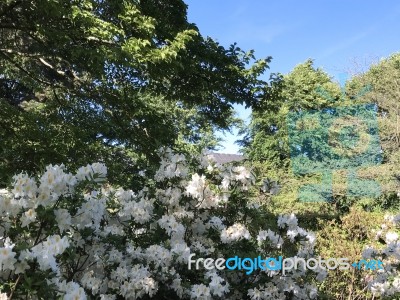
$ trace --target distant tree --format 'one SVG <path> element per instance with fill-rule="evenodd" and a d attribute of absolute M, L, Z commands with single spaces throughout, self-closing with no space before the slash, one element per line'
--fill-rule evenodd
<path fill-rule="evenodd" d="M 333 178 L 326 178 L 331 190 L 327 191 L 339 207 L 347 211 L 352 203 L 363 198 L 368 207 L 394 208 L 399 206 L 398 195 L 400 174 L 397 169 L 400 162 L 399 138 L 400 122 L 399 118 L 400 80 L 400 56 L 396 54 L 369 68 L 367 72 L 354 76 L 341 88 L 323 71 L 314 67 L 311 59 L 297 66 L 294 70 L 277 81 L 273 101 L 269 101 L 264 105 L 253 110 L 251 125 L 244 140 L 245 152 L 257 167 L 262 176 L 270 178 L 279 179 L 280 183 L 285 182 L 279 199 L 286 199 L 292 206 L 301 186 L 312 184 L 320 185 L 323 166 Z M 338 117 L 338 121 L 346 123 L 328 123 L 319 131 L 299 131 L 297 135 L 290 136 L 288 129 L 288 112 L 308 112 L 311 117 L 314 111 L 319 112 L 328 111 L 332 113 L 344 115 L 354 113 L 357 117 L 349 119 Z M 358 120 L 367 120 L 369 128 L 374 128 L 377 119 L 379 136 L 372 133 L 374 139 L 367 141 Z M 353 156 L 356 152 L 350 150 L 357 146 L 369 145 L 368 151 Z M 336 134 L 336 146 L 325 137 L 327 126 L 332 134 Z M 290 147 L 295 142 L 302 147 L 295 150 L 302 155 L 291 157 Z M 377 118 L 371 117 L 373 110 L 358 105 L 368 103 L 377 108 Z M 349 155 L 338 155 L 332 147 L 342 147 L 343 151 L 350 149 Z M 298 169 L 294 173 L 293 164 Z M 301 169 L 305 169 L 304 174 L 300 174 Z M 326 165 L 330 160 L 333 165 Z M 349 180 L 350 173 L 353 178 Z"/>
<path fill-rule="evenodd" d="M 354 98 L 359 90 L 364 86 L 370 85 L 372 87 L 370 92 L 360 99 L 361 102 L 374 103 L 378 105 L 381 139 L 381 143 L 385 153 L 386 159 L 390 160 L 392 156 L 398 153 L 400 145 L 400 82 L 400 53 L 391 55 L 389 58 L 381 60 L 379 63 L 374 64 L 367 72 L 354 77 L 348 85 L 349 95 Z"/>
<path fill-rule="evenodd" d="M 372 176 L 381 178 L 381 180 L 385 194 L 385 201 L 394 201 L 393 199 L 398 199 L 397 195 L 400 190 L 400 173 L 397 168 L 400 164 L 400 53 L 395 53 L 389 57 L 378 62 L 370 67 L 368 71 L 352 78 L 347 87 L 348 93 L 351 98 L 355 99 L 359 90 L 366 86 L 371 86 L 371 90 L 362 97 L 357 99 L 355 102 L 368 103 L 373 103 L 377 105 L 380 142 L 382 149 L 382 164 L 380 168 L 376 168 Z"/>
<path fill-rule="evenodd" d="M 305 62 L 296 66 L 293 71 L 284 76 L 276 76 L 275 85 L 272 86 L 275 92 L 272 96 L 274 101 L 267 101 L 263 106 L 253 109 L 251 125 L 243 142 L 245 148 L 245 152 L 252 160 L 261 161 L 266 164 L 271 168 L 282 168 L 287 169 L 289 166 L 289 152 L 287 128 L 287 116 L 290 111 L 297 111 L 311 109 L 321 109 L 331 105 L 337 101 L 340 97 L 340 90 L 337 84 L 333 83 L 329 75 L 322 70 L 314 67 L 313 60 L 310 59 Z"/>

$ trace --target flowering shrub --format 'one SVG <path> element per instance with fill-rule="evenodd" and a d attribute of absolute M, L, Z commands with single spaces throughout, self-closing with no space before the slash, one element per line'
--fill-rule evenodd
<path fill-rule="evenodd" d="M 63 165 L 49 165 L 41 176 L 34 178 L 22 173 L 15 176 L 12 189 L 0 191 L 0 289 L 2 293 L 0 299 L 26 297 L 56 299 L 135 299 L 140 298 L 175 299 L 286 299 L 289 295 L 294 299 L 316 298 L 317 293 L 314 280 L 322 280 L 327 273 L 323 270 L 291 269 L 283 278 L 279 271 L 257 270 L 247 276 L 244 270 L 212 270 L 188 268 L 188 256 L 194 253 L 199 257 L 226 258 L 234 256 L 253 257 L 296 256 L 306 258 L 312 257 L 315 241 L 314 234 L 299 227 L 295 215 L 279 215 L 277 226 L 268 228 L 266 224 L 271 223 L 266 208 L 249 202 L 249 187 L 255 182 L 252 174 L 247 168 L 229 165 L 220 166 L 206 155 L 191 159 L 197 163 L 197 167 L 192 171 L 186 158 L 167 149 L 161 153 L 161 165 L 154 178 L 155 183 L 141 190 L 133 191 L 111 186 L 106 183 L 107 169 L 103 164 L 97 163 L 80 168 L 76 174 L 68 173 Z"/>
<path fill-rule="evenodd" d="M 368 283 L 368 287 L 374 296 L 400 296 L 400 241 L 398 232 L 397 232 L 400 226 L 400 214 L 396 216 L 390 215 L 385 215 L 385 223 L 381 225 L 381 229 L 376 232 L 375 239 L 383 246 L 376 249 L 378 247 L 367 246 L 362 253 L 363 258 L 366 259 L 377 258 L 383 261 L 385 269 L 379 270 L 377 274 L 368 274 L 365 279 Z"/>

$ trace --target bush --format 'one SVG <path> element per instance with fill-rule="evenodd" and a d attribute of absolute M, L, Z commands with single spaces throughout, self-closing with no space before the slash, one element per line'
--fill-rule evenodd
<path fill-rule="evenodd" d="M 187 267 L 189 255 L 194 254 L 198 257 L 225 258 L 236 256 L 251 257 L 297 256 L 307 258 L 312 257 L 315 243 L 315 235 L 299 227 L 295 215 L 281 215 L 274 227 L 264 225 L 272 223 L 267 208 L 248 201 L 249 188 L 254 182 L 254 175 L 244 167 L 229 165 L 224 166 L 218 165 L 205 155 L 191 159 L 197 162 L 197 167 L 192 169 L 184 156 L 175 154 L 168 149 L 161 153 L 160 167 L 153 180 L 142 190 L 133 191 L 111 186 L 106 181 L 107 169 L 103 164 L 97 163 L 80 168 L 75 174 L 67 173 L 63 165 L 49 165 L 41 176 L 31 177 L 24 173 L 13 176 L 13 189 L 1 191 L 0 200 L 0 269 L 2 297 L 40 299 L 135 299 L 140 298 L 181 299 L 308 299 L 317 297 L 315 279 L 322 280 L 327 272 L 323 270 L 308 271 L 300 269 L 288 271 L 285 276 L 276 271 L 258 269 L 247 276 L 246 270 L 237 271 L 196 269 Z"/>

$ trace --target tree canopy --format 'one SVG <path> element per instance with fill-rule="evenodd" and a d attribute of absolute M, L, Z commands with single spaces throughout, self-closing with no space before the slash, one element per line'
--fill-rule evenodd
<path fill-rule="evenodd" d="M 180 0 L 146 1 L 58 0 L 45 0 L 29 1 L 7 0 L 0 3 L 0 139 L 0 173 L 3 184 L 11 170 L 21 170 L 36 171 L 48 163 L 66 163 L 75 166 L 98 160 L 114 163 L 109 175 L 112 181 L 123 171 L 127 173 L 138 167 L 138 160 L 142 159 L 146 163 L 156 158 L 156 150 L 162 145 L 173 146 L 188 144 L 212 147 L 215 142 L 211 136 L 215 129 L 229 129 L 235 120 L 231 104 L 241 103 L 251 107 L 266 98 L 265 83 L 257 77 L 266 70 L 270 58 L 256 60 L 253 51 L 245 52 L 235 45 L 225 48 L 210 38 L 203 37 L 196 26 L 187 20 L 187 6 Z"/>
<path fill-rule="evenodd" d="M 276 201 L 283 208 L 294 207 L 289 204 L 303 197 L 309 198 L 311 194 L 301 194 L 300 190 L 303 185 L 312 186 L 314 192 L 331 195 L 325 200 L 332 199 L 346 210 L 355 199 L 373 199 L 375 205 L 386 208 L 399 206 L 397 193 L 399 186 L 399 175 L 396 167 L 399 162 L 399 110 L 398 106 L 399 90 L 399 55 L 395 54 L 373 66 L 366 72 L 353 77 L 342 87 L 321 69 L 315 68 L 311 59 L 297 66 L 288 74 L 280 77 L 275 89 L 274 101 L 268 101 L 265 105 L 253 110 L 251 125 L 243 142 L 245 152 L 259 169 L 262 176 L 278 179 L 287 184 Z M 314 122 L 318 122 L 319 129 L 310 129 Z M 336 144 L 332 144 L 332 135 L 336 137 Z M 356 153 L 361 146 L 364 152 Z M 300 120 L 303 127 L 298 129 Z"/>

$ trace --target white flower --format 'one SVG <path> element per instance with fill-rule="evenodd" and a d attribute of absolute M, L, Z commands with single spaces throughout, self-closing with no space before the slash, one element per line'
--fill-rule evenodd
<path fill-rule="evenodd" d="M 71 216 L 68 211 L 69 210 L 63 209 L 58 209 L 54 211 L 58 227 L 61 233 L 70 228 L 71 224 Z"/>
<path fill-rule="evenodd" d="M 229 187 L 235 187 L 234 192 L 240 193 L 252 183 L 254 177 L 245 167 L 220 166 L 202 158 L 201 172 L 206 168 L 207 177 L 196 173 L 188 175 L 188 167 L 184 157 L 167 149 L 162 158 L 161 166 L 155 177 L 156 181 L 173 178 L 135 191 L 114 188 L 106 184 L 95 189 L 91 186 L 75 189 L 77 182 L 88 179 L 103 183 L 107 174 L 107 168 L 101 164 L 95 164 L 80 168 L 76 176 L 64 173 L 64 166 L 48 166 L 40 181 L 40 186 L 35 189 L 35 180 L 25 174 L 15 177 L 17 198 L 11 193 L 0 191 L 0 247 L 0 273 L 4 273 L 3 279 L 7 277 L 10 269 L 15 274 L 48 271 L 47 286 L 54 286 L 60 299 L 80 299 L 93 298 L 107 300 L 153 298 L 157 292 L 159 285 L 174 292 L 180 298 L 205 299 L 244 299 L 247 293 L 250 299 L 285 299 L 285 293 L 291 293 L 299 299 L 316 298 L 315 286 L 308 285 L 304 270 L 293 270 L 283 279 L 276 270 L 262 273 L 268 283 L 260 286 L 258 276 L 254 278 L 254 289 L 241 291 L 236 287 L 243 279 L 241 272 L 226 272 L 198 270 L 195 274 L 202 284 L 190 283 L 188 275 L 181 267 L 186 267 L 190 252 L 215 259 L 221 256 L 221 245 L 247 239 L 250 251 L 263 249 L 253 249 L 255 238 L 250 235 L 248 224 L 250 217 L 245 218 L 243 210 L 239 207 L 235 213 L 236 220 L 245 220 L 226 227 L 225 211 L 221 204 L 227 201 L 230 195 Z M 278 225 L 286 229 L 290 237 L 300 237 L 299 242 L 290 247 L 291 251 L 298 252 L 298 257 L 312 257 L 316 236 L 297 226 L 297 218 L 293 215 L 279 216 Z M 38 206 L 45 206 L 49 213 L 55 215 L 54 227 L 44 226 L 39 234 L 30 223 L 34 221 Z M 282 248 L 283 237 L 268 229 L 259 230 L 257 221 L 251 228 L 258 231 L 257 242 L 267 241 L 273 247 Z M 29 227 L 20 235 L 13 235 L 13 242 L 19 245 L 25 242 L 29 245 L 26 250 L 13 250 L 14 246 L 6 236 L 22 223 Z M 383 251 L 392 259 L 394 269 L 400 242 L 391 235 L 387 240 L 396 240 Z M 69 266 L 80 269 L 79 282 L 67 282 Z M 390 288 L 393 292 L 400 284 L 395 272 L 390 276 Z M 313 279 L 323 280 L 324 272 L 316 272 Z M 28 269 L 32 263 L 38 264 L 38 268 Z M 249 202 L 248 208 L 258 208 Z M 379 281 L 389 281 L 387 277 Z M 91 296 L 85 296 L 86 290 Z M 185 192 L 188 197 L 181 196 Z M 283 248 L 282 254 L 287 253 Z"/>
<path fill-rule="evenodd" d="M 0 293 L 0 300 L 8 300 L 8 297 L 6 293 Z"/>
<path fill-rule="evenodd" d="M 250 178 L 251 175 L 249 170 L 248 170 L 243 166 L 233 167 L 232 171 L 236 173 L 234 179 L 235 177 L 235 180 L 243 182 L 247 182 L 245 181 Z"/>
<path fill-rule="evenodd" d="M 32 208 L 27 211 L 21 216 L 21 220 L 22 222 L 21 227 L 26 227 L 31 223 L 35 221 L 37 214 L 33 208 Z"/>
<path fill-rule="evenodd" d="M 12 250 L 15 245 L 16 244 L 11 244 L 11 242 L 9 238 L 7 238 L 4 244 L 4 247 L 0 247 L 0 271 L 9 270 L 14 270 L 15 266 L 14 265 L 17 261 L 15 258 L 16 253 L 12 251 Z"/>
<path fill-rule="evenodd" d="M 222 220 L 221 218 L 216 216 L 212 216 L 208 222 L 207 224 L 207 228 L 213 228 L 218 230 L 222 230 L 225 229 L 225 225 L 224 225 Z"/>
<path fill-rule="evenodd" d="M 209 284 L 210 293 L 213 295 L 220 297 L 223 297 L 224 294 L 229 292 L 229 284 L 224 282 L 226 281 L 221 277 L 214 271 L 214 272 L 211 271 L 206 274 L 206 276 L 211 278 L 211 282 Z"/>
<path fill-rule="evenodd" d="M 144 224 L 150 220 L 153 213 L 153 206 L 154 200 L 150 200 L 144 197 L 137 201 L 139 202 L 133 200 L 127 201 L 122 204 L 123 205 L 122 209 L 119 213 L 119 216 L 124 218 L 125 221 L 126 219 L 127 218 L 132 219 L 136 222 L 140 224 Z"/>
<path fill-rule="evenodd" d="M 223 229 L 221 233 L 221 240 L 223 243 L 227 243 L 240 240 L 241 239 L 250 239 L 250 234 L 246 227 L 243 224 L 237 223 L 234 224 L 226 229 Z"/>
<path fill-rule="evenodd" d="M 86 300 L 87 298 L 85 293 L 82 287 L 80 287 L 77 283 L 72 281 L 67 283 L 68 282 L 64 281 L 57 284 L 59 289 L 61 293 L 58 294 L 64 294 L 63 300 Z"/>
<path fill-rule="evenodd" d="M 374 250 L 372 247 L 366 247 L 363 251 L 362 253 L 362 257 L 366 259 L 371 259 L 373 254 L 374 254 L 375 251 Z"/>
<path fill-rule="evenodd" d="M 253 289 L 249 289 L 247 294 L 250 298 L 250 299 L 254 300 L 258 300 L 262 299 L 263 294 L 259 289 L 255 288 Z"/>
<path fill-rule="evenodd" d="M 387 232 L 385 238 L 385 240 L 387 244 L 397 241 L 399 237 L 397 233 L 395 232 Z"/>
<path fill-rule="evenodd" d="M 192 179 L 191 180 L 188 184 L 186 188 L 186 192 L 187 194 L 192 196 L 195 198 L 201 198 L 203 197 L 203 193 L 206 187 L 206 179 L 204 175 L 200 176 L 197 173 L 192 175 Z"/>
<path fill-rule="evenodd" d="M 27 262 L 27 261 L 23 260 L 24 261 L 18 262 L 15 264 L 15 272 L 14 270 L 15 274 L 27 273 L 26 272 L 26 270 L 31 268 L 30 267 L 28 263 Z"/>
<path fill-rule="evenodd" d="M 172 258 L 171 252 L 167 249 L 159 245 L 151 245 L 151 246 L 144 250 L 144 257 L 150 262 L 154 262 L 156 266 L 168 266 L 171 264 Z"/>
<path fill-rule="evenodd" d="M 174 207 L 178 206 L 179 205 L 179 201 L 181 197 L 182 194 L 180 189 L 179 188 L 175 188 L 169 187 L 169 188 L 165 190 L 159 189 L 157 191 L 157 198 L 163 203 L 169 206 Z"/>
<path fill-rule="evenodd" d="M 280 228 L 284 228 L 286 224 L 289 228 L 292 229 L 296 228 L 298 224 L 298 221 L 295 215 L 293 214 L 289 215 L 279 215 L 278 220 L 278 225 Z"/>
<path fill-rule="evenodd" d="M 395 292 L 400 292 L 400 277 L 397 277 L 393 280 L 392 284 L 393 288 L 397 291 Z"/>
<path fill-rule="evenodd" d="M 114 300 L 116 299 L 116 295 L 105 294 L 101 294 L 100 296 L 100 300 Z"/>
<path fill-rule="evenodd" d="M 13 184 L 14 188 L 12 191 L 13 195 L 14 193 L 15 198 L 25 197 L 34 198 L 36 195 L 37 187 L 36 182 L 34 178 L 30 178 L 26 173 L 21 173 L 12 177 L 14 181 Z"/>
<path fill-rule="evenodd" d="M 371 288 L 371 292 L 375 295 L 383 295 L 385 292 L 389 287 L 389 283 L 388 282 L 380 283 L 376 282 L 372 284 Z"/>
<path fill-rule="evenodd" d="M 287 230 L 287 235 L 292 243 L 293 242 L 294 242 L 296 236 L 298 236 L 298 231 L 296 230 Z"/>
<path fill-rule="evenodd" d="M 192 299 L 211 299 L 210 288 L 203 284 L 198 284 L 200 285 L 193 285 L 191 289 L 191 294 L 190 294 Z"/>
<path fill-rule="evenodd" d="M 107 169 L 105 165 L 97 162 L 90 165 L 88 164 L 87 166 L 79 168 L 76 177 L 79 181 L 88 180 L 92 181 L 92 180 L 99 183 L 103 182 L 106 179 L 107 175 Z"/>
<path fill-rule="evenodd" d="M 171 235 L 174 233 L 180 235 L 178 236 L 182 236 L 184 233 L 185 229 L 183 225 L 177 222 L 174 216 L 170 215 L 165 215 L 160 219 L 158 220 L 158 224 L 159 224 L 161 228 L 165 229 L 168 234 Z"/>
<path fill-rule="evenodd" d="M 320 281 L 321 282 L 326 278 L 328 274 L 326 270 L 322 269 L 318 269 L 316 270 L 317 274 L 316 280 Z"/>
<path fill-rule="evenodd" d="M 229 190 L 230 182 L 230 180 L 228 176 L 225 176 L 222 181 L 221 184 L 222 189 L 225 191 Z"/>
<path fill-rule="evenodd" d="M 268 238 L 271 243 L 272 241 L 273 246 L 277 248 L 281 248 L 282 244 L 283 244 L 283 240 L 281 236 L 268 229 L 267 231 L 260 231 L 257 237 L 257 240 L 260 246 L 262 242 Z"/>
<path fill-rule="evenodd" d="M 160 167 L 156 173 L 155 177 L 156 181 L 161 181 L 167 178 L 180 177 L 184 177 L 188 174 L 188 169 L 186 165 L 186 161 L 184 155 L 180 154 L 173 154 L 171 149 L 164 149 L 166 150 L 160 149 L 162 153 L 162 160 L 160 164 Z"/>
<path fill-rule="evenodd" d="M 180 262 L 187 262 L 190 254 L 190 249 L 185 242 L 181 241 L 183 242 L 174 242 L 171 248 L 171 253 L 176 254 L 177 256 L 177 261 Z"/>
<path fill-rule="evenodd" d="M 55 256 L 63 253 L 70 245 L 68 240 L 66 236 L 62 238 L 58 235 L 54 235 L 48 237 L 45 241 L 37 245 L 32 248 L 32 256 L 36 258 L 39 264 L 40 270 L 47 270 L 51 268 L 54 271 L 59 271 Z"/>

